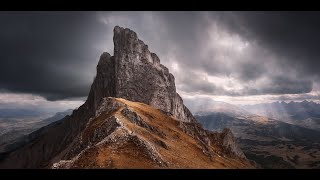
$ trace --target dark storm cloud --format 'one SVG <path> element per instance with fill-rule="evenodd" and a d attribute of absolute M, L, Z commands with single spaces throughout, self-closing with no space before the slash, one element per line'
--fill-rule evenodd
<path fill-rule="evenodd" d="M 170 61 L 176 61 L 182 71 L 176 72 L 171 69 L 176 77 L 177 83 L 180 90 L 191 93 L 204 93 L 214 95 L 230 95 L 235 96 L 269 94 L 286 94 L 307 93 L 312 91 L 314 76 L 318 75 L 319 71 L 313 71 L 307 66 L 314 67 L 318 67 L 314 59 L 306 52 L 300 50 L 307 49 L 309 50 L 314 49 L 314 53 L 320 52 L 314 43 L 307 43 L 317 32 L 317 27 L 314 29 L 310 28 L 316 23 L 314 16 L 309 20 L 305 20 L 313 15 L 320 16 L 317 14 L 310 14 L 302 12 L 298 13 L 294 12 L 292 16 L 288 13 L 283 13 L 269 12 L 270 15 L 264 17 L 266 13 L 255 12 L 251 13 L 231 12 L 177 12 L 161 13 L 148 13 L 156 23 L 150 23 L 143 27 L 133 26 L 145 39 L 150 46 L 152 50 L 155 49 L 161 60 L 161 62 L 170 67 Z M 236 78 L 239 83 L 243 85 L 243 90 L 228 90 L 213 82 L 203 81 L 200 73 L 194 73 L 191 75 L 191 71 L 195 72 L 206 72 L 209 76 L 224 77 L 226 76 Z M 249 44 L 247 48 L 241 54 L 237 48 Z M 307 39 L 300 44 L 305 33 L 309 33 Z M 184 81 L 190 77 L 199 81 Z M 144 27 L 150 27 L 149 31 L 145 31 Z M 295 22 L 298 22 L 299 27 L 295 27 Z M 285 18 L 280 18 L 284 15 L 290 15 Z M 287 45 L 289 48 L 279 48 Z M 261 81 L 256 85 L 254 81 Z M 273 24 L 275 18 L 278 22 Z M 147 36 L 143 35 L 153 31 Z M 253 19 L 257 20 L 260 23 L 256 23 Z M 268 79 L 267 82 L 260 79 Z M 270 30 L 269 34 L 264 31 Z M 156 40 L 155 37 L 162 37 Z M 299 39 L 294 37 L 299 35 Z M 264 22 L 269 25 L 263 25 Z M 320 56 L 314 55 L 315 58 Z M 281 34 L 285 31 L 285 35 Z"/>
<path fill-rule="evenodd" d="M 99 43 L 104 37 L 104 30 L 105 26 L 98 22 L 95 13 L 75 12 L 0 12 L 0 22 L 1 26 L 0 33 L 0 89 L 5 89 L 14 92 L 23 92 L 39 94 L 49 99 L 58 99 L 72 97 L 86 96 L 93 77 L 98 55 L 102 52 L 94 47 L 95 43 Z"/>
<path fill-rule="evenodd" d="M 184 79 L 180 79 L 178 87 L 180 90 L 196 95 L 217 95 L 238 96 L 261 95 L 268 94 L 272 95 L 293 94 L 299 94 L 312 92 L 311 91 L 313 87 L 313 83 L 309 80 L 293 79 L 286 77 L 272 77 L 268 82 L 264 82 L 260 87 L 256 87 L 255 85 L 251 84 L 246 85 L 241 89 L 235 90 L 229 89 L 219 86 L 205 78 L 201 78 L 201 76 L 194 73 L 189 72 L 188 75 L 190 76 L 184 76 L 183 75 Z"/>
<path fill-rule="evenodd" d="M 190 76 L 179 76 L 180 81 L 178 82 L 181 82 L 177 85 L 179 89 L 185 92 L 189 92 L 201 94 L 225 94 L 226 92 L 223 88 L 209 82 L 208 79 L 204 78 L 201 78 L 201 75 L 196 75 L 198 74 L 191 72 L 193 71 L 188 71 L 188 75 Z M 192 77 L 194 78 L 189 78 Z"/>
<path fill-rule="evenodd" d="M 285 56 L 287 61 L 283 64 L 289 63 L 302 72 L 307 74 L 316 75 L 319 77 L 320 73 L 319 69 L 320 65 L 320 45 L 319 47 L 320 38 L 319 34 L 320 30 L 320 12 L 235 12 L 234 14 L 237 16 L 242 25 L 237 27 L 238 32 L 250 38 L 254 38 L 267 48 L 275 52 L 280 56 Z M 245 27 L 246 31 L 241 31 L 240 27 Z"/>
<path fill-rule="evenodd" d="M 38 94 L 52 100 L 74 97 L 86 96 L 95 73 L 95 67 L 103 50 L 113 54 L 112 30 L 116 24 L 134 30 L 143 41 L 149 45 L 150 50 L 158 54 L 163 64 L 167 66 L 175 76 L 178 90 L 188 93 L 237 96 L 268 94 L 297 94 L 310 92 L 314 86 L 315 80 L 320 75 L 318 69 L 319 65 L 320 50 L 318 44 L 320 37 L 316 34 L 320 31 L 319 13 L 315 12 L 183 12 L 22 12 L 18 13 L 0 12 L 0 28 L 0 88 L 12 92 L 20 92 Z M 222 78 L 220 81 L 210 80 L 210 77 Z M 173 69 L 176 62 L 177 69 Z"/>
<path fill-rule="evenodd" d="M 256 95 L 271 94 L 275 95 L 280 94 L 296 94 L 307 93 L 311 92 L 312 88 L 312 82 L 308 80 L 290 79 L 285 78 L 281 77 L 280 77 L 273 79 L 270 83 L 266 83 L 265 86 L 266 87 L 260 88 L 263 90 L 259 91 L 258 89 L 254 89 L 254 88 L 248 90 L 246 95 Z"/>
<path fill-rule="evenodd" d="M 212 18 L 213 22 L 217 22 L 220 32 L 223 31 L 227 32 L 227 36 L 240 36 L 240 42 L 247 42 L 252 45 L 250 51 L 245 53 L 245 55 L 233 54 L 228 47 L 226 52 L 221 46 L 216 47 L 220 39 L 215 42 L 210 40 L 213 44 L 210 50 L 210 55 L 203 57 L 193 57 L 187 62 L 181 62 L 183 68 L 191 67 L 194 69 L 198 67 L 206 72 L 210 75 L 219 76 L 223 75 L 235 77 L 244 85 L 244 89 L 233 91 L 231 90 L 206 92 L 209 94 L 216 95 L 229 95 L 233 96 L 271 94 L 293 94 L 308 93 L 312 91 L 313 84 L 320 76 L 320 63 L 319 59 L 320 55 L 320 37 L 318 34 L 320 29 L 319 12 L 227 12 L 217 13 L 206 13 L 207 20 Z M 201 38 L 197 38 L 200 42 L 192 42 L 193 46 L 205 49 L 210 46 L 210 43 L 206 43 L 205 39 L 208 38 L 208 34 L 203 33 Z M 206 21 L 205 17 L 195 23 L 203 29 L 210 29 L 211 21 Z M 266 77 L 269 80 L 257 85 L 250 81 L 257 81 Z M 206 86 L 199 86 L 205 91 L 211 88 L 213 83 L 207 83 Z M 189 92 L 196 92 L 189 88 L 183 88 Z M 226 60 L 221 62 L 220 53 Z M 237 42 L 236 38 L 230 38 L 231 41 Z M 221 33 L 212 34 L 222 37 Z M 200 45 L 204 43 L 206 47 Z M 190 57 L 188 53 L 184 55 Z M 193 53 L 199 56 L 199 53 Z M 230 63 L 231 66 L 225 65 Z M 184 76 L 188 76 L 187 72 Z M 241 44 L 235 44 L 236 46 Z"/>

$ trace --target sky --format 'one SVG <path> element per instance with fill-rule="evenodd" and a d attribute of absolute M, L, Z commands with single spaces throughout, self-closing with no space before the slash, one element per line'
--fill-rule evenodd
<path fill-rule="evenodd" d="M 139 38 L 148 44 L 150 50 L 158 55 L 163 65 L 167 66 L 174 76 L 178 93 L 187 101 L 191 102 L 206 98 L 218 101 L 223 101 L 233 104 L 251 104 L 278 101 L 293 101 L 312 100 L 318 102 L 320 98 L 320 59 L 320 35 L 320 12 L 210 12 L 92 12 L 0 12 L 0 108 L 26 108 L 49 107 L 55 111 L 79 107 L 85 100 L 96 72 L 95 68 L 103 51 L 113 54 L 113 28 L 117 25 L 129 28 L 136 32 Z"/>

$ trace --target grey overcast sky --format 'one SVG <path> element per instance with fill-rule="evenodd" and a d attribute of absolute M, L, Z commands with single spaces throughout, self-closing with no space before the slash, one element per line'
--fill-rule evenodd
<path fill-rule="evenodd" d="M 285 100 L 320 100 L 320 59 L 320 34 L 320 12 L 222 12 L 217 12 L 0 12 L 0 108 L 6 107 L 45 106 L 55 106 L 59 108 L 72 108 L 81 105 L 88 93 L 95 74 L 95 68 L 101 53 L 105 51 L 113 54 L 113 29 L 115 25 L 129 28 L 135 31 L 142 40 L 149 46 L 150 50 L 158 55 L 162 64 L 168 67 L 175 77 L 178 92 L 189 102 L 195 101 L 199 98 L 210 98 L 235 104 L 247 104 Z"/>

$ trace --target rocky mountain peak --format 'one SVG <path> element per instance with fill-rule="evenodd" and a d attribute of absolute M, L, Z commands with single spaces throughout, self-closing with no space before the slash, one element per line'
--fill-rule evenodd
<path fill-rule="evenodd" d="M 116 26 L 114 30 L 114 55 L 104 52 L 100 57 L 97 67 L 97 73 L 93 82 L 86 102 L 70 115 L 59 121 L 42 128 L 29 135 L 27 143 L 6 155 L 0 162 L 0 168 L 99 168 L 179 168 L 183 167 L 198 168 L 209 168 L 226 167 L 235 168 L 251 166 L 236 145 L 231 131 L 226 130 L 222 133 L 217 133 L 205 130 L 196 120 L 184 104 L 182 99 L 176 91 L 174 77 L 165 66 L 161 64 L 157 55 L 149 51 L 147 45 L 139 39 L 136 33 L 129 29 Z"/>
<path fill-rule="evenodd" d="M 104 97 L 115 97 L 127 99 L 127 100 L 141 102 L 152 106 L 163 111 L 171 114 L 176 118 L 182 121 L 190 122 L 194 122 L 195 120 L 189 110 L 184 106 L 182 98 L 177 94 L 173 75 L 169 72 L 168 68 L 161 64 L 158 56 L 154 53 L 150 52 L 147 45 L 141 40 L 140 40 L 135 32 L 127 28 L 116 26 L 114 29 L 114 34 L 113 38 L 114 44 L 114 54 L 112 57 L 109 53 L 105 52 L 101 55 L 97 68 L 97 74 L 91 88 L 88 99 L 89 107 L 94 107 L 91 111 L 95 111 Z"/>

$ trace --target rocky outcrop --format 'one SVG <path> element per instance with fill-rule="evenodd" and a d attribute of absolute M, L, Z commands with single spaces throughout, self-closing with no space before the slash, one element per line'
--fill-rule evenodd
<path fill-rule="evenodd" d="M 240 157 L 246 159 L 246 157 L 236 142 L 236 139 L 233 134 L 229 128 L 225 128 L 221 133 L 211 132 L 213 131 L 207 131 L 211 141 L 211 143 L 213 143 L 220 147 L 221 147 L 222 151 L 227 154 L 232 155 L 236 157 Z"/>
<path fill-rule="evenodd" d="M 230 129 L 226 128 L 225 128 L 220 135 L 220 138 L 223 149 L 227 152 L 233 153 L 234 155 L 240 157 L 245 158 L 245 156 L 244 154 L 238 145 L 237 146 L 236 140 L 233 134 Z"/>
<path fill-rule="evenodd" d="M 208 151 L 208 147 L 212 145 L 214 145 L 219 148 L 219 152 L 216 152 L 221 155 L 226 154 L 230 156 L 239 157 L 245 159 L 246 159 L 246 157 L 236 142 L 236 140 L 232 133 L 230 129 L 226 128 L 220 133 L 219 132 L 215 132 L 209 131 L 204 129 L 200 123 L 196 122 L 182 122 L 181 121 L 180 126 L 184 131 L 185 132 L 194 138 L 198 139 L 201 143 L 202 146 L 204 150 L 207 154 L 212 155 L 213 152 Z"/>
<path fill-rule="evenodd" d="M 146 129 L 151 132 L 158 135 L 159 137 L 164 138 L 165 138 L 166 135 L 160 130 L 157 128 L 147 123 L 135 112 L 126 107 L 121 112 L 124 116 L 129 119 L 128 120 L 137 125 L 141 127 Z"/>
<path fill-rule="evenodd" d="M 182 121 L 189 122 L 194 122 L 195 120 L 189 110 L 184 106 L 182 98 L 176 92 L 174 77 L 165 66 L 160 63 L 160 60 L 156 54 L 149 51 L 148 46 L 138 38 L 136 33 L 129 29 L 116 26 L 114 29 L 114 35 L 113 39 L 114 43 L 114 56 L 112 56 L 106 52 L 101 55 L 97 68 L 97 74 L 89 94 L 88 101 L 89 106 L 96 109 L 103 97 L 118 97 L 137 102 L 141 102 L 170 113 L 176 118 Z"/>

